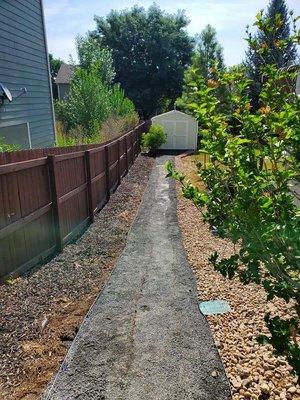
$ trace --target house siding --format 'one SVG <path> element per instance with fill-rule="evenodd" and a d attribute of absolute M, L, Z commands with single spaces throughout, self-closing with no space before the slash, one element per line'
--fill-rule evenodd
<path fill-rule="evenodd" d="M 42 6 L 42 0 L 0 0 L 0 9 L 1 26 L 0 35 L 0 80 L 12 93 L 13 97 L 18 95 L 18 89 L 25 86 L 28 92 L 9 104 L 6 100 L 0 110 L 0 138 L 1 136 L 1 127 L 24 123 L 28 123 L 32 148 L 52 146 L 55 140 L 54 130 L 53 109 L 46 42 Z"/>

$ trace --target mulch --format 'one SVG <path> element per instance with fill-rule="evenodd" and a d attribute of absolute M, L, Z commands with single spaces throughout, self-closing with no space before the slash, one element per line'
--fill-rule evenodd
<path fill-rule="evenodd" d="M 127 234 L 135 217 L 154 162 L 152 158 L 140 155 L 128 174 L 122 181 L 116 192 L 112 195 L 108 204 L 96 215 L 94 224 L 74 243 L 69 245 L 49 263 L 33 270 L 25 276 L 16 279 L 10 284 L 0 286 L 0 399 L 8 400 L 13 399 L 33 400 L 38 399 L 57 370 L 78 330 L 80 324 L 102 287 L 109 277 L 116 261 L 125 246 Z"/>

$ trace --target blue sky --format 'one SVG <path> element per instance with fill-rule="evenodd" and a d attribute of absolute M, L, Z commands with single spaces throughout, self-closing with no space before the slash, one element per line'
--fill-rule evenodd
<path fill-rule="evenodd" d="M 219 41 L 223 45 L 226 64 L 230 65 L 241 62 L 244 56 L 246 44 L 244 40 L 245 34 L 245 28 L 247 24 L 251 25 L 254 21 L 255 16 L 260 9 L 265 8 L 268 3 L 268 0 L 177 0 L 159 0 L 155 2 L 163 9 L 171 13 L 184 9 L 190 21 L 188 32 L 193 35 L 200 32 L 208 22 L 217 29 Z M 130 7 L 137 4 L 146 8 L 154 1 L 108 0 L 44 0 L 47 35 L 49 51 L 67 62 L 70 56 L 76 57 L 74 37 L 78 34 L 83 34 L 95 27 L 93 19 L 94 15 L 105 16 L 112 9 L 121 9 Z M 300 0 L 286 0 L 289 8 L 294 10 L 296 15 L 300 15 Z"/>

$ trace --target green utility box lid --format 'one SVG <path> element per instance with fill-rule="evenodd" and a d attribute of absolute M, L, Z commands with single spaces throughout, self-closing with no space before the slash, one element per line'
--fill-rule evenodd
<path fill-rule="evenodd" d="M 199 303 L 199 307 L 201 312 L 205 315 L 212 315 L 223 314 L 231 311 L 231 309 L 228 302 L 224 300 L 213 300 L 209 301 L 204 301 Z"/>

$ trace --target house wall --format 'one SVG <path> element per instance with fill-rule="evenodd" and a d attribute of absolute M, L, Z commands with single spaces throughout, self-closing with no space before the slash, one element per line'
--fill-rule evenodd
<path fill-rule="evenodd" d="M 58 88 L 58 97 L 60 101 L 63 100 L 65 100 L 69 93 L 70 89 L 70 84 L 57 84 Z"/>
<path fill-rule="evenodd" d="M 10 142 L 8 132 L 15 128 L 14 137 L 16 137 L 19 127 L 25 124 L 29 127 L 30 138 L 28 146 L 24 146 L 24 142 L 22 138 L 23 147 L 29 147 L 31 142 L 32 147 L 41 147 L 52 146 L 55 140 L 53 108 L 49 73 L 48 56 L 44 27 L 42 0 L 0 0 L 1 27 L 0 32 L 0 80 L 11 92 L 13 96 L 18 96 L 17 88 L 26 87 L 27 93 L 10 103 L 6 101 L 0 109 L 0 137 L 6 136 L 6 141 Z"/>

